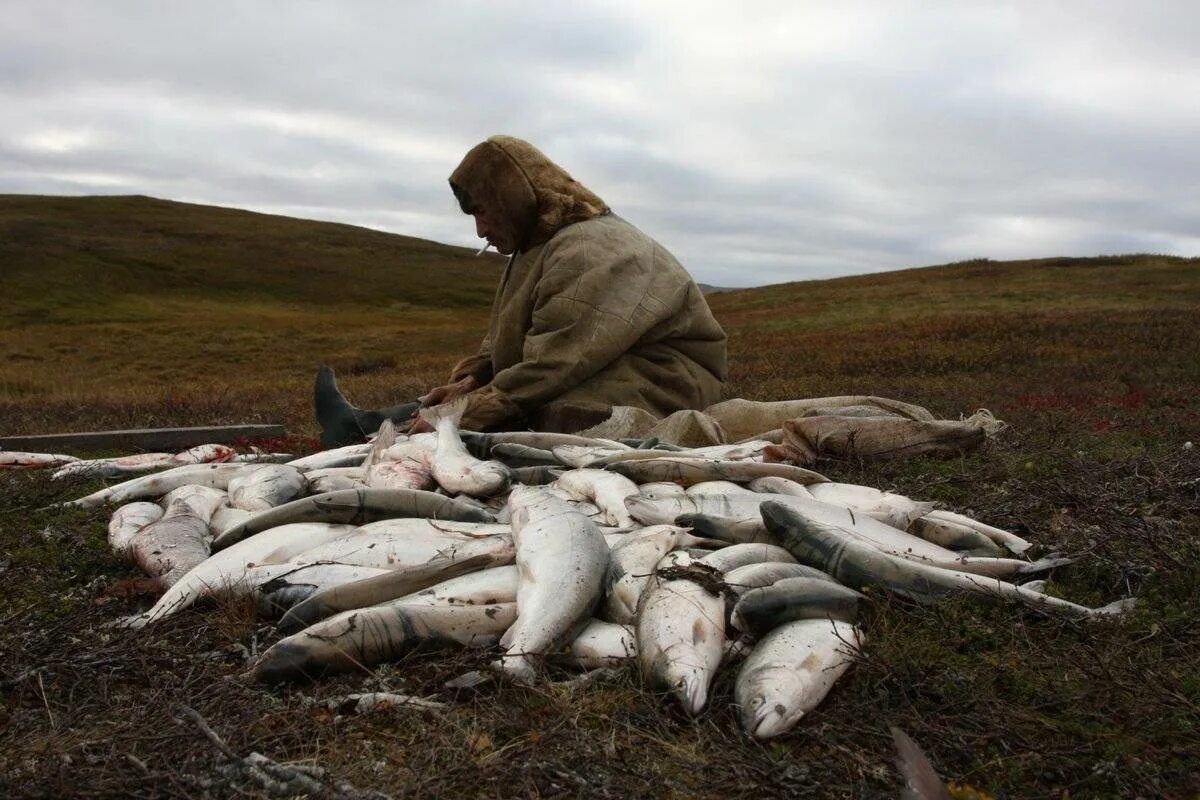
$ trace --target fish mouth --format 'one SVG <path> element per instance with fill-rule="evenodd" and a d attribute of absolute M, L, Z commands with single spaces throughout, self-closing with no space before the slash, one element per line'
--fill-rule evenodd
<path fill-rule="evenodd" d="M 764 702 L 755 710 L 752 723 L 747 726 L 754 737 L 762 739 L 774 737 L 784 733 L 794 725 L 795 720 L 789 720 L 786 707 L 781 704 L 773 704 L 769 705 Z"/>
<path fill-rule="evenodd" d="M 685 712 L 692 716 L 698 715 L 705 708 L 707 701 L 707 683 L 699 674 L 691 673 L 682 677 L 677 685 L 677 695 Z"/>

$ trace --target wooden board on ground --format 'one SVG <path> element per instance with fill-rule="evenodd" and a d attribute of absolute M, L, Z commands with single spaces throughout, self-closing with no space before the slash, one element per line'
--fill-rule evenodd
<path fill-rule="evenodd" d="M 63 452 L 111 449 L 115 450 L 176 451 L 207 443 L 229 444 L 244 439 L 280 438 L 286 434 L 283 424 L 247 424 L 239 425 L 176 428 L 118 430 L 23 436 L 0 436 L 0 449 L 33 452 Z"/>

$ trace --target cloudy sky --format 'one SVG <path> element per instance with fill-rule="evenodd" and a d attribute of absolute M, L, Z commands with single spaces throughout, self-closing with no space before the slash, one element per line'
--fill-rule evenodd
<path fill-rule="evenodd" d="M 460 244 L 476 245 L 473 224 L 457 210 L 444 180 L 469 146 L 495 132 L 526 137 L 681 258 L 700 281 L 746 286 L 969 259 L 1136 252 L 1200 255 L 1200 4 L 1193 2 L 756 2 L 255 2 L 93 2 L 9 0 L 0 16 L 0 193 L 141 194 L 353 223 Z"/>

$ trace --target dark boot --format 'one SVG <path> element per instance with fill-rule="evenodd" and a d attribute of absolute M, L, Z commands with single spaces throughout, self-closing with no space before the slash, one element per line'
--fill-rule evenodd
<path fill-rule="evenodd" d="M 398 423 L 409 420 L 420 405 L 418 401 L 376 410 L 360 409 L 350 404 L 338 388 L 333 370 L 325 365 L 318 368 L 314 389 L 314 407 L 317 420 L 322 429 L 320 440 L 323 448 L 328 449 L 365 441 L 366 436 L 377 431 L 386 418 Z"/>

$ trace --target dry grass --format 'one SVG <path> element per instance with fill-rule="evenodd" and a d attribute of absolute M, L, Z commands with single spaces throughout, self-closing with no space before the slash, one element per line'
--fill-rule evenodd
<path fill-rule="evenodd" d="M 306 687 L 260 688 L 241 679 L 248 657 L 275 639 L 270 627 L 238 605 L 182 613 L 170 627 L 138 635 L 106 629 L 104 623 L 147 604 L 103 541 L 106 511 L 37 511 L 88 486 L 54 486 L 42 475 L 0 475 L 0 561 L 6 596 L 0 609 L 0 795 L 19 797 L 264 797 L 262 790 L 221 776 L 223 757 L 190 721 L 176 722 L 180 702 L 199 711 L 235 752 L 321 765 L 340 781 L 399 796 L 741 797 L 750 796 L 895 797 L 897 788 L 887 727 L 897 723 L 922 745 L 943 774 L 1009 797 L 1195 797 L 1200 785 L 1200 469 L 1184 442 L 1200 440 L 1200 348 L 1194 326 L 1200 295 L 1196 260 L 1133 257 L 1012 264 L 978 263 L 722 294 L 712 304 L 731 334 L 732 394 L 765 399 L 860 392 L 900 397 L 952 417 L 985 405 L 1014 426 L 1000 441 L 962 459 L 823 466 L 832 477 L 903 491 L 1023 532 L 1043 550 L 1064 549 L 1080 561 L 1053 574 L 1052 592 L 1093 605 L 1133 594 L 1143 603 L 1122 625 L 1065 623 L 962 603 L 925 608 L 876 594 L 867 612 L 865 657 L 794 733 L 765 745 L 742 736 L 731 708 L 733 673 L 720 675 L 709 711 L 692 721 L 628 677 L 573 693 L 550 685 L 529 689 L 498 683 L 452 693 L 442 682 L 485 663 L 485 654 L 421 652 L 375 671 Z M 439 376 L 478 336 L 486 303 L 445 304 L 434 294 L 401 313 L 361 299 L 332 308 L 295 300 L 305 289 L 278 286 L 260 293 L 193 298 L 109 295 L 115 308 L 143 308 L 144 319 L 94 312 L 86 323 L 39 322 L 0 310 L 0 431 L 284 420 L 292 432 L 311 437 L 307 395 L 312 366 L 332 361 L 353 398 L 369 405 L 412 395 Z M 453 703 L 446 712 L 396 710 L 339 718 L 315 701 L 369 688 L 435 696 Z M 475 275 L 483 298 L 495 276 Z"/>

